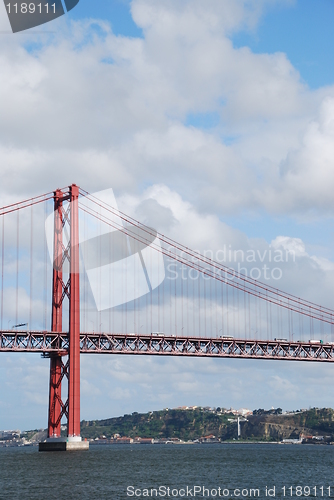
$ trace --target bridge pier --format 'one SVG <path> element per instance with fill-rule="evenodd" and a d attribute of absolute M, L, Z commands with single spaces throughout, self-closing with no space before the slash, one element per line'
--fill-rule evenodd
<path fill-rule="evenodd" d="M 66 438 L 49 438 L 45 441 L 39 443 L 39 451 L 83 451 L 89 449 L 89 441 L 82 441 L 81 436 L 79 441 L 77 440 L 64 437 Z"/>

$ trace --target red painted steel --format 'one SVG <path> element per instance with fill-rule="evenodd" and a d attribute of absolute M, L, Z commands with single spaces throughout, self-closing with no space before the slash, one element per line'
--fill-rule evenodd
<path fill-rule="evenodd" d="M 61 417 L 62 409 L 61 392 L 62 370 L 62 363 L 61 356 L 57 355 L 55 356 L 51 356 L 50 361 L 50 377 L 49 400 L 48 432 L 48 437 L 61 437 Z"/>
<path fill-rule="evenodd" d="M 42 195 L 32 198 L 19 202 L 5 206 L 0 208 L 0 216 L 6 215 L 6 214 L 10 213 L 27 208 L 54 198 L 54 193 L 49 192 L 51 193 L 46 193 Z"/>
<path fill-rule="evenodd" d="M 61 190 L 56 190 L 54 194 L 54 247 L 53 270 L 53 285 L 52 308 L 51 331 L 62 331 L 62 296 L 63 288 L 62 284 L 63 276 L 62 266 L 63 228 L 63 196 Z"/>
<path fill-rule="evenodd" d="M 70 188 L 70 201 L 71 205 L 70 214 L 70 235 L 71 246 L 70 253 L 70 297 L 69 320 L 69 381 L 68 436 L 80 436 L 80 297 L 79 274 L 79 227 L 78 206 L 79 188 L 74 183 Z"/>
<path fill-rule="evenodd" d="M 185 337 L 170 335 L 141 334 L 131 333 L 126 334 L 90 333 L 80 333 L 80 352 L 90 354 L 109 354 L 144 355 L 231 358 L 238 359 L 255 359 L 299 361 L 334 362 L 334 343 L 317 343 L 306 341 L 285 341 L 253 339 L 249 340 L 239 339 L 223 339 L 215 337 Z M 39 332 L 23 331 L 19 332 L 6 330 L 0 332 L 0 352 L 39 352 L 48 357 L 53 353 L 62 356 L 67 356 L 69 349 L 69 337 L 67 332 Z M 62 367 L 62 376 L 67 375 L 68 365 Z M 67 416 L 66 409 L 67 403 L 62 406 L 63 414 Z"/>
<path fill-rule="evenodd" d="M 62 267 L 62 258 L 58 258 L 62 255 L 63 235 L 63 216 L 62 212 L 63 208 L 63 193 L 59 190 L 54 191 L 54 232 L 53 283 L 51 328 L 52 332 L 58 332 L 62 331 L 62 294 L 63 290 L 62 281 L 63 276 Z M 61 398 L 62 363 L 61 356 L 57 355 L 52 355 L 50 359 L 50 376 L 49 399 L 48 428 L 48 437 L 60 437 L 61 433 L 61 425 L 60 418 L 62 409 Z"/>
<path fill-rule="evenodd" d="M 46 357 L 50 357 L 50 382 L 48 432 L 49 437 L 60 437 L 60 425 L 62 417 L 66 416 L 68 424 L 67 436 L 80 436 L 80 353 L 90 353 L 218 357 L 334 362 L 334 344 L 311 341 L 264 340 L 256 339 L 250 340 L 219 337 L 182 337 L 171 334 L 140 334 L 136 333 L 110 334 L 80 333 L 79 238 L 78 198 L 82 191 L 74 184 L 68 188 L 55 190 L 52 197 L 50 193 L 0 208 L 0 216 L 38 204 L 53 198 L 55 207 L 54 226 L 54 253 L 51 332 L 16 331 L 0 330 L 0 352 L 40 352 Z M 158 233 L 159 244 L 152 243 L 152 248 L 179 263 L 195 270 L 224 284 L 229 285 L 247 294 L 279 307 L 329 324 L 334 325 L 334 311 L 282 291 L 241 274 L 230 268 L 211 260 L 163 235 Z M 95 199 L 95 205 L 111 213 L 110 217 L 100 216 L 100 211 L 81 206 L 82 210 L 145 245 L 151 242 L 152 230 L 122 213 L 117 212 L 117 216 L 121 219 L 120 223 L 115 222 L 115 209 Z M 65 296 L 69 298 L 69 332 L 62 332 L 62 303 Z M 68 399 L 64 405 L 61 397 L 61 385 L 64 377 L 68 378 Z M 63 230 L 65 223 L 70 225 L 70 239 L 66 249 L 63 245 Z M 70 266 L 68 281 L 63 282 L 63 266 L 66 258 Z M 65 201 L 70 203 L 66 211 L 62 208 Z M 66 365 L 62 360 L 62 356 L 69 356 Z M 141 228 L 140 235 L 136 229 Z"/>
<path fill-rule="evenodd" d="M 54 194 L 54 235 L 53 282 L 51 332 L 62 332 L 62 304 L 65 296 L 69 297 L 69 339 L 57 338 L 57 351 L 50 352 L 50 379 L 48 433 L 48 437 L 61 437 L 61 419 L 64 414 L 67 418 L 67 436 L 80 436 L 80 312 L 79 267 L 79 239 L 78 202 L 79 190 L 76 185 L 71 185 L 69 195 L 61 190 L 56 190 Z M 64 405 L 61 397 L 61 384 L 65 375 L 68 380 L 68 399 Z M 65 249 L 63 243 L 63 228 L 66 223 L 70 223 L 70 238 L 69 245 Z M 66 285 L 63 280 L 63 266 L 66 259 L 70 262 L 69 278 Z M 63 201 L 70 201 L 69 209 L 64 212 Z M 63 355 L 68 355 L 68 361 L 65 366 L 61 360 Z M 29 342 L 34 343 L 33 339 Z"/>

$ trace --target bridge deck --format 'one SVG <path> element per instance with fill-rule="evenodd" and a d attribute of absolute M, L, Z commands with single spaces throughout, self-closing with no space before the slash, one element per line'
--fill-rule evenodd
<path fill-rule="evenodd" d="M 118 354 L 190 356 L 232 358 L 269 359 L 330 362 L 334 362 L 334 344 L 330 343 L 300 342 L 292 342 L 285 340 L 249 340 L 229 338 L 213 338 L 151 334 L 142 334 L 130 333 L 126 334 L 88 333 L 80 333 L 80 352 L 92 354 Z M 48 357 L 54 354 L 66 355 L 69 347 L 68 332 L 30 331 L 0 331 L 0 352 L 39 352 Z"/>

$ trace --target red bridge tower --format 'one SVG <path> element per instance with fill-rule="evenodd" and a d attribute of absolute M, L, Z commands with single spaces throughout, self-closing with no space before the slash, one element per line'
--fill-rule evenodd
<path fill-rule="evenodd" d="M 51 328 L 52 332 L 62 332 L 63 310 L 63 300 L 67 297 L 69 301 L 69 351 L 62 351 L 59 345 L 60 352 L 50 355 L 50 377 L 48 427 L 48 439 L 39 445 L 39 451 L 58 451 L 84 449 L 88 449 L 89 445 L 88 441 L 82 441 L 80 434 L 80 320 L 79 245 L 79 227 L 78 206 L 79 188 L 73 183 L 69 188 L 69 192 L 64 193 L 60 190 L 54 191 L 54 225 L 52 311 Z M 68 398 L 64 404 L 61 392 L 62 382 L 64 378 L 68 380 Z M 65 248 L 63 241 L 63 230 L 66 224 L 70 226 L 70 237 Z M 67 419 L 67 437 L 61 437 L 61 421 L 64 415 Z M 65 262 L 69 265 L 67 282 L 63 282 Z M 66 210 L 63 203 L 69 201 Z M 67 355 L 67 363 L 62 361 Z"/>

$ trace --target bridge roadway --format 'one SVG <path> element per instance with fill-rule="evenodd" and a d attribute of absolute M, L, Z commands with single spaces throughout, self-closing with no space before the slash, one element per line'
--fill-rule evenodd
<path fill-rule="evenodd" d="M 219 358 L 268 359 L 330 362 L 334 362 L 334 343 L 321 343 L 296 341 L 292 342 L 283 339 L 279 340 L 249 340 L 230 338 L 178 336 L 158 333 L 146 334 L 129 333 L 125 334 L 117 333 L 113 334 L 101 333 L 80 333 L 80 353 L 113 354 L 192 356 Z M 8 330 L 0 332 L 0 352 L 40 352 L 44 357 L 49 357 L 53 354 L 66 355 L 69 347 L 69 338 L 67 332 L 32 331 L 19 331 Z"/>

